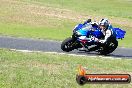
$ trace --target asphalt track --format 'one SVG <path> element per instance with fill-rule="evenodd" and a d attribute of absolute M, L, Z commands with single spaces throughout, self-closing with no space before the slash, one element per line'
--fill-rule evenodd
<path fill-rule="evenodd" d="M 58 41 L 46 40 L 33 39 L 21 38 L 10 37 L 4 36 L 0 36 L 0 48 L 14 49 L 21 50 L 39 51 L 48 52 L 56 52 L 60 53 L 64 52 L 60 49 L 61 44 L 62 43 Z M 112 57 L 126 59 L 132 59 L 132 49 L 126 48 L 117 48 L 114 52 L 109 55 L 108 56 L 108 57 Z M 75 50 L 71 52 L 68 52 L 68 54 L 86 55 L 91 56 L 95 56 L 99 55 L 95 52 L 83 52 L 81 51 Z"/>

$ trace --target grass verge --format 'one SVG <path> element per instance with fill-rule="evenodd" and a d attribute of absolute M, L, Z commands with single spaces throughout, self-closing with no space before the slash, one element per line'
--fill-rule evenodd
<path fill-rule="evenodd" d="M 82 57 L 73 56 L 61 55 L 56 54 L 36 53 L 25 53 L 7 50 L 8 49 L 0 49 L 0 87 L 3 88 L 68 88 L 79 88 L 82 86 L 79 86 L 76 82 L 75 78 L 77 73 L 77 68 L 80 64 L 88 68 L 87 74 L 88 73 L 127 73 L 132 75 L 132 59 L 108 59 L 106 58 L 104 59 L 100 57 L 94 58 L 86 56 Z M 132 84 L 88 84 L 83 86 L 85 88 L 131 88 L 132 86 Z"/>

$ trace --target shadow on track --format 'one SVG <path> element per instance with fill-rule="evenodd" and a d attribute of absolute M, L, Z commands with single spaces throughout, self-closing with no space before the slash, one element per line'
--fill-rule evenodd
<path fill-rule="evenodd" d="M 119 54 L 121 55 L 119 55 L 111 54 L 107 56 L 110 56 L 119 58 L 123 58 L 132 59 L 132 55 L 123 55 Z"/>
<path fill-rule="evenodd" d="M 83 52 L 79 51 L 75 54 L 83 55 L 96 56 L 102 56 L 106 57 L 104 56 L 108 57 L 112 57 L 126 59 L 132 59 L 132 55 L 128 54 L 124 54 L 120 53 L 116 54 L 117 53 L 113 53 L 106 55 L 101 55 L 96 52 Z"/>

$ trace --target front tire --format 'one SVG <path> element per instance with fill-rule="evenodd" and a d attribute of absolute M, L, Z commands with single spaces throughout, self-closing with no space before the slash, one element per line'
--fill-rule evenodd
<path fill-rule="evenodd" d="M 66 39 L 62 42 L 61 47 L 61 49 L 66 52 L 72 51 L 74 49 L 72 45 L 74 41 L 72 41 L 74 40 L 70 37 Z"/>

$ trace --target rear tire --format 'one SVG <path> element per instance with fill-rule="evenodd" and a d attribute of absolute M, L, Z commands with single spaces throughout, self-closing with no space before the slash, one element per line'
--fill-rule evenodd
<path fill-rule="evenodd" d="M 110 42 L 105 45 L 100 46 L 100 50 L 101 48 L 103 49 L 99 51 L 99 54 L 104 55 L 110 54 L 111 53 L 116 49 L 118 45 L 118 41 L 115 39 L 116 40 L 111 40 Z"/>

